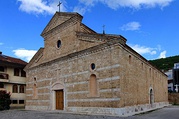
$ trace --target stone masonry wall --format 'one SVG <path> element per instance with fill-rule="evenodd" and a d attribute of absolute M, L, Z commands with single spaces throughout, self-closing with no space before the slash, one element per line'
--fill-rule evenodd
<path fill-rule="evenodd" d="M 167 81 L 166 76 L 161 73 L 141 59 L 139 59 L 132 54 L 128 53 L 119 46 L 113 47 L 107 47 L 104 49 L 99 51 L 93 52 L 91 54 L 80 56 L 64 61 L 58 61 L 44 65 L 45 66 L 38 67 L 27 73 L 29 74 L 27 88 L 27 107 L 32 106 L 38 109 L 41 109 L 41 106 L 47 106 L 43 109 L 52 109 L 52 104 L 48 102 L 55 102 L 55 99 L 50 98 L 51 94 L 51 88 L 53 84 L 60 81 L 64 85 L 65 99 L 65 109 L 72 107 L 95 107 L 116 108 L 128 106 L 147 104 L 150 102 L 149 89 L 152 88 L 154 92 L 154 102 L 167 102 L 167 87 L 166 89 Z M 97 78 L 97 91 L 98 95 L 95 97 L 90 97 L 89 92 L 89 79 L 91 74 L 95 74 Z M 33 99 L 33 92 L 34 76 L 37 79 L 38 97 L 37 99 Z M 91 70 L 90 66 L 93 62 L 96 66 L 95 70 Z M 129 63 L 129 55 L 131 55 L 131 63 Z"/>
<path fill-rule="evenodd" d="M 168 102 L 167 95 L 168 95 L 167 86 L 167 77 L 161 72 L 151 65 L 145 60 L 135 54 L 129 50 L 125 49 L 126 50 L 121 50 L 120 59 L 122 67 L 123 66 L 121 70 L 122 70 L 123 74 L 121 74 L 121 78 L 120 82 L 121 88 L 121 96 L 120 105 L 121 107 L 128 106 L 144 104 L 149 104 L 150 102 L 150 89 L 154 90 L 153 91 L 153 95 L 154 99 L 153 98 L 153 103 L 160 102 Z M 130 58 L 130 62 L 129 60 Z"/>
<path fill-rule="evenodd" d="M 119 68 L 120 66 L 118 58 L 119 50 L 116 48 L 107 48 L 100 51 L 90 54 L 86 56 L 76 57 L 76 58 L 61 62 L 56 62 L 52 64 L 44 65 L 27 73 L 29 74 L 27 88 L 27 102 L 26 106 L 34 106 L 36 109 L 39 106 L 47 106 L 46 109 L 52 108 L 48 102 L 55 100 L 50 100 L 51 90 L 51 86 L 56 82 L 61 81 L 65 87 L 66 107 L 108 107 L 115 108 L 119 107 L 120 95 L 120 83 Z M 98 95 L 95 97 L 89 97 L 89 79 L 91 74 L 95 74 L 97 78 L 97 89 Z M 37 79 L 38 97 L 37 99 L 33 99 L 33 92 L 34 76 Z M 95 70 L 91 70 L 90 64 L 93 62 L 96 66 Z M 40 103 L 40 101 L 43 102 L 45 103 Z"/>

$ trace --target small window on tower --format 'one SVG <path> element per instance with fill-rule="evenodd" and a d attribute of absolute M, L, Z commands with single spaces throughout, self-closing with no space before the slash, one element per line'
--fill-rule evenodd
<path fill-rule="evenodd" d="M 60 48 L 61 46 L 61 40 L 58 40 L 57 43 L 57 48 Z"/>

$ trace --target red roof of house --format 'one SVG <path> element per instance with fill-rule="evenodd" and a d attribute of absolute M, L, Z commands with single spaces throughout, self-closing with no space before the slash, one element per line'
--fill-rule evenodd
<path fill-rule="evenodd" d="M 23 65 L 27 65 L 27 62 L 24 61 L 20 59 L 16 58 L 15 58 L 1 54 L 0 55 L 0 61 L 2 61 L 8 63 L 18 64 Z"/>

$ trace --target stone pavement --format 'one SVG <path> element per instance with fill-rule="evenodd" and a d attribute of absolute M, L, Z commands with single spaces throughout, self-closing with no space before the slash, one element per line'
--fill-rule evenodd
<path fill-rule="evenodd" d="M 179 119 L 179 106 L 172 106 L 168 107 L 165 107 L 165 108 L 150 112 L 144 113 L 146 114 L 141 114 L 133 116 L 127 117 L 120 117 L 110 116 L 94 115 L 76 114 L 68 113 L 53 111 L 38 111 L 20 110 L 14 110 L 0 111 L 0 119 Z"/>

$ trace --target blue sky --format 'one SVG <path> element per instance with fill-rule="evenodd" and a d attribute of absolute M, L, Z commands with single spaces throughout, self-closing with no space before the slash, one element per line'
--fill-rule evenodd
<path fill-rule="evenodd" d="M 168 57 L 170 56 L 179 55 L 179 47 L 178 49 L 179 41 L 179 0 L 61 0 L 62 4 L 61 7 L 61 11 L 66 12 L 77 12 L 84 16 L 83 23 L 85 24 L 97 32 L 102 33 L 103 29 L 103 25 L 105 25 L 105 34 L 116 34 L 124 36 L 127 40 L 127 44 L 148 60 Z M 43 30 L 56 11 L 60 8 L 57 7 L 59 0 L 0 0 L 0 50 L 6 55 L 14 57 L 20 58 L 28 62 L 40 47 L 44 47 L 44 43 L 43 39 L 40 35 Z"/>

